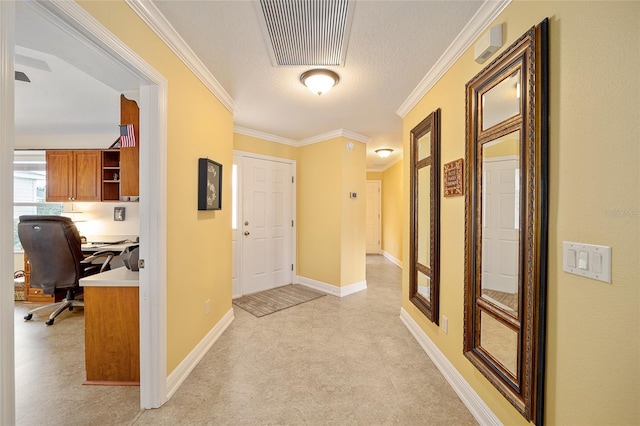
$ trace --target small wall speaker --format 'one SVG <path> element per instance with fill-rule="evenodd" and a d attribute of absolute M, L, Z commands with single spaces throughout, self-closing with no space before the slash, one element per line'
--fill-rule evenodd
<path fill-rule="evenodd" d="M 476 62 L 483 63 L 503 45 L 502 34 L 502 23 L 493 27 L 479 39 L 474 48 L 474 58 Z"/>

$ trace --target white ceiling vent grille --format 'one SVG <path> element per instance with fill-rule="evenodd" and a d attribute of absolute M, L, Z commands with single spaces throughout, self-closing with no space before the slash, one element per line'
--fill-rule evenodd
<path fill-rule="evenodd" d="M 272 60 L 274 66 L 340 66 L 344 64 L 353 12 L 354 0 L 260 0 L 260 8 L 264 18 L 265 27 Z"/>

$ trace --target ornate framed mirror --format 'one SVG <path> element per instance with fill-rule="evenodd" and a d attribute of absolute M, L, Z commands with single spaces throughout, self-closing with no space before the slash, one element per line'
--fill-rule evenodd
<path fill-rule="evenodd" d="M 548 159 L 547 91 L 547 20 L 532 28 L 466 85 L 467 107 L 465 237 L 465 293 L 464 354 L 528 421 L 542 421 L 543 406 L 546 314 L 546 291 Z"/>
<path fill-rule="evenodd" d="M 439 288 L 440 216 L 440 109 L 430 114 L 411 131 L 410 146 L 410 207 L 411 211 L 410 226 L 410 262 L 409 297 L 412 303 L 431 321 L 438 324 Z"/>

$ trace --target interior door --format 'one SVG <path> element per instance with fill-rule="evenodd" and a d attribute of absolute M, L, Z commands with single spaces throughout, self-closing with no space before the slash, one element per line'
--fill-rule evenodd
<path fill-rule="evenodd" d="M 366 181 L 366 250 L 367 254 L 380 254 L 381 226 L 381 181 Z"/>
<path fill-rule="evenodd" d="M 243 161 L 243 201 L 241 221 L 239 228 L 242 232 L 242 294 L 248 294 L 273 288 L 292 283 L 293 267 L 292 239 L 293 235 L 293 177 L 291 164 L 269 160 L 245 157 Z"/>
<path fill-rule="evenodd" d="M 514 159 L 501 159 L 496 158 L 485 162 L 483 174 L 484 184 L 483 217 L 483 243 L 482 281 L 483 289 L 512 294 L 517 293 L 518 277 L 518 268 L 517 259 L 518 255 L 519 193 L 519 170 L 518 161 Z"/>

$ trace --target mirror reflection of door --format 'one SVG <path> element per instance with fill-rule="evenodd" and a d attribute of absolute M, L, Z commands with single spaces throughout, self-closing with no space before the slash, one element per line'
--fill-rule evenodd
<path fill-rule="evenodd" d="M 486 298 L 517 317 L 518 305 L 518 269 L 520 208 L 519 204 L 520 190 L 519 130 L 494 141 L 483 144 L 482 153 L 482 177 L 483 181 L 482 204 L 482 250 L 481 275 L 482 297 Z"/>
<path fill-rule="evenodd" d="M 428 162 L 429 163 L 418 169 L 418 230 L 417 253 L 417 262 L 420 267 L 418 270 L 418 283 L 417 292 L 428 301 L 431 301 L 431 203 L 431 159 L 430 150 L 431 136 L 431 132 L 427 132 L 424 136 L 420 138 L 418 144 L 419 160 Z"/>

